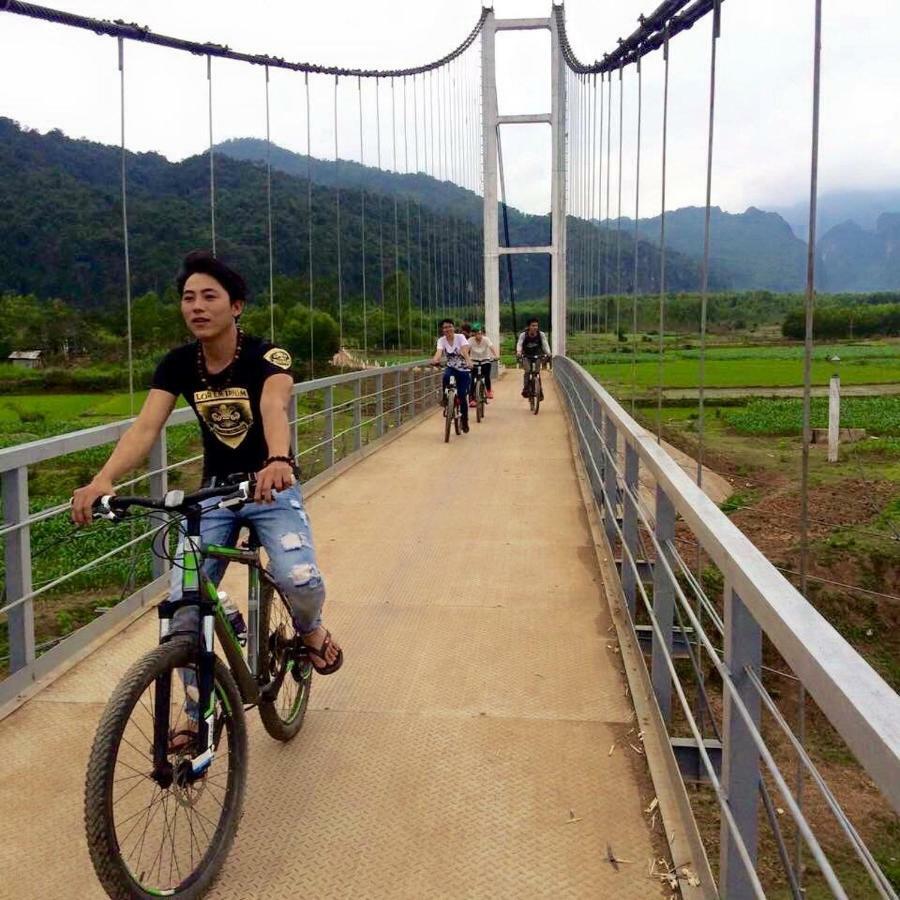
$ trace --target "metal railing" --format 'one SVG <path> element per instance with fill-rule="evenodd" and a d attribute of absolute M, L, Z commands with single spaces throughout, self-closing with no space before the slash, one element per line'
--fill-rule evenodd
<path fill-rule="evenodd" d="M 129 550 L 149 554 L 152 542 L 161 539 L 162 520 L 149 518 L 152 526 L 100 555 L 82 560 L 70 570 L 34 585 L 33 530 L 55 518 L 68 515 L 68 502 L 32 512 L 29 500 L 29 476 L 37 465 L 117 442 L 134 420 L 129 419 L 23 444 L 0 450 L 0 482 L 3 518 L 0 535 L 4 545 L 5 583 L 0 599 L 0 623 L 5 615 L 9 639 L 8 676 L 0 682 L 0 707 L 84 649 L 89 644 L 156 598 L 167 585 L 169 561 L 153 555 L 150 581 L 76 631 L 38 646 L 35 634 L 35 604 L 54 596 L 77 576 L 83 576 Z M 296 457 L 304 487 L 313 490 L 342 461 L 361 457 L 368 447 L 437 406 L 440 373 L 426 366 L 425 360 L 406 364 L 361 370 L 295 384 L 291 419 Z M 195 422 L 193 410 L 187 407 L 174 410 L 150 452 L 148 470 L 117 485 L 119 489 L 142 482 L 151 495 L 160 496 L 168 489 L 170 473 L 198 463 L 203 455 L 197 453 L 169 464 L 171 428 Z"/>
<path fill-rule="evenodd" d="M 554 371 L 563 393 L 599 518 L 618 566 L 628 628 L 636 647 L 643 643 L 647 697 L 669 739 L 664 742 L 675 772 L 706 785 L 714 793 L 719 812 L 719 884 L 705 884 L 698 894 L 736 899 L 767 896 L 757 866 L 761 822 L 767 822 L 781 862 L 788 896 L 803 897 L 799 860 L 806 858 L 836 897 L 848 896 L 817 833 L 823 822 L 808 817 L 809 788 L 796 789 L 795 773 L 785 774 L 776 758 L 799 765 L 799 783 L 818 792 L 816 809 L 827 809 L 871 883 L 872 896 L 893 898 L 897 895 L 765 685 L 786 674 L 763 665 L 764 636 L 801 683 L 895 812 L 900 811 L 900 697 L 766 558 L 666 452 L 585 369 L 569 358 L 557 358 Z M 655 500 L 648 505 L 641 497 L 641 472 L 655 483 Z M 704 847 L 694 868 L 713 877 Z M 765 732 L 779 739 L 763 737 L 762 708 L 770 715 Z M 678 545 L 692 547 L 690 563 L 682 557 Z"/>

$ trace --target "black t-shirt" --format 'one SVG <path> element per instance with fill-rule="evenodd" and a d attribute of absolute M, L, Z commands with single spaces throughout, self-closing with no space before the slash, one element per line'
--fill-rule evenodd
<path fill-rule="evenodd" d="M 522 353 L 524 357 L 534 358 L 543 355 L 544 351 L 543 347 L 544 337 L 539 330 L 533 337 L 525 330 L 522 345 Z"/>
<path fill-rule="evenodd" d="M 196 342 L 179 347 L 169 352 L 159 364 L 153 377 L 152 387 L 185 397 L 200 421 L 204 451 L 204 479 L 259 471 L 269 455 L 263 428 L 260 403 L 264 382 L 272 375 L 289 373 L 292 358 L 288 352 L 256 337 L 243 335 L 240 358 L 218 374 L 206 376 L 207 385 L 202 382 L 198 366 L 198 346 Z"/>

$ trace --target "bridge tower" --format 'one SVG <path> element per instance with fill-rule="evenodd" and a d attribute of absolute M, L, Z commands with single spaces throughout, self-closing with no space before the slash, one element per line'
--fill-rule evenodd
<path fill-rule="evenodd" d="M 538 253 L 550 255 L 551 265 L 551 348 L 554 355 L 564 355 L 566 351 L 566 251 L 565 238 L 566 194 L 566 80 L 559 31 L 555 17 L 537 18 L 498 19 L 492 10 L 487 14 L 482 31 L 482 93 L 483 139 L 485 328 L 489 338 L 497 345 L 500 334 L 499 283 L 500 255 Z M 552 135 L 551 196 L 551 243 L 546 246 L 506 247 L 499 244 L 498 191 L 498 127 L 503 124 L 537 124 L 550 126 Z M 551 31 L 551 112 L 500 116 L 498 110 L 495 59 L 495 36 L 498 31 L 543 30 Z"/>

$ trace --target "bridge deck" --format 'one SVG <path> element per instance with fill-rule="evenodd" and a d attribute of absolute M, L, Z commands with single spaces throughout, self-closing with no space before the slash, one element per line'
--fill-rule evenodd
<path fill-rule="evenodd" d="M 246 812 L 233 850 L 213 895 L 224 898 L 277 897 L 589 897 L 644 898 L 662 895 L 647 873 L 648 860 L 661 851 L 641 812 L 654 795 L 641 757 L 628 747 L 632 716 L 617 655 L 606 649 L 614 638 L 556 391 L 548 378 L 546 405 L 537 419 L 527 414 L 514 377 L 504 379 L 484 424 L 444 447 L 433 417 L 308 498 L 323 567 L 329 579 L 328 623 L 343 642 L 348 660 L 338 676 L 316 679 L 305 727 L 293 744 L 281 745 L 268 738 L 254 714 L 250 714 L 250 768 Z M 0 724 L 0 896 L 14 898 L 100 895 L 85 848 L 81 821 L 84 766 L 93 732 L 105 700 L 126 666 L 154 642 L 155 618 L 147 615 L 130 626 Z M 624 862 L 617 871 L 607 860 L 607 843 Z"/>

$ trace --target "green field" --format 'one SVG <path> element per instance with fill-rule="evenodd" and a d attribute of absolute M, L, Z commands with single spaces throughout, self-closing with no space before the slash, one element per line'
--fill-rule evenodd
<path fill-rule="evenodd" d="M 801 386 L 803 382 L 803 347 L 795 345 L 733 347 L 714 346 L 707 349 L 705 365 L 705 383 L 707 387 L 736 388 L 761 388 Z M 822 346 L 815 349 L 812 370 L 813 384 L 826 385 L 833 374 L 838 371 L 844 385 L 900 383 L 900 343 L 873 342 L 867 344 Z M 638 345 L 640 352 L 633 354 L 631 345 L 623 345 L 620 352 L 586 353 L 578 358 L 604 385 L 629 389 L 634 384 L 639 391 L 657 387 L 659 375 L 659 356 L 644 343 Z M 662 358 L 662 382 L 664 388 L 694 389 L 700 382 L 700 350 L 692 346 L 683 349 L 668 348 Z M 836 355 L 840 357 L 839 363 L 829 361 Z"/>

